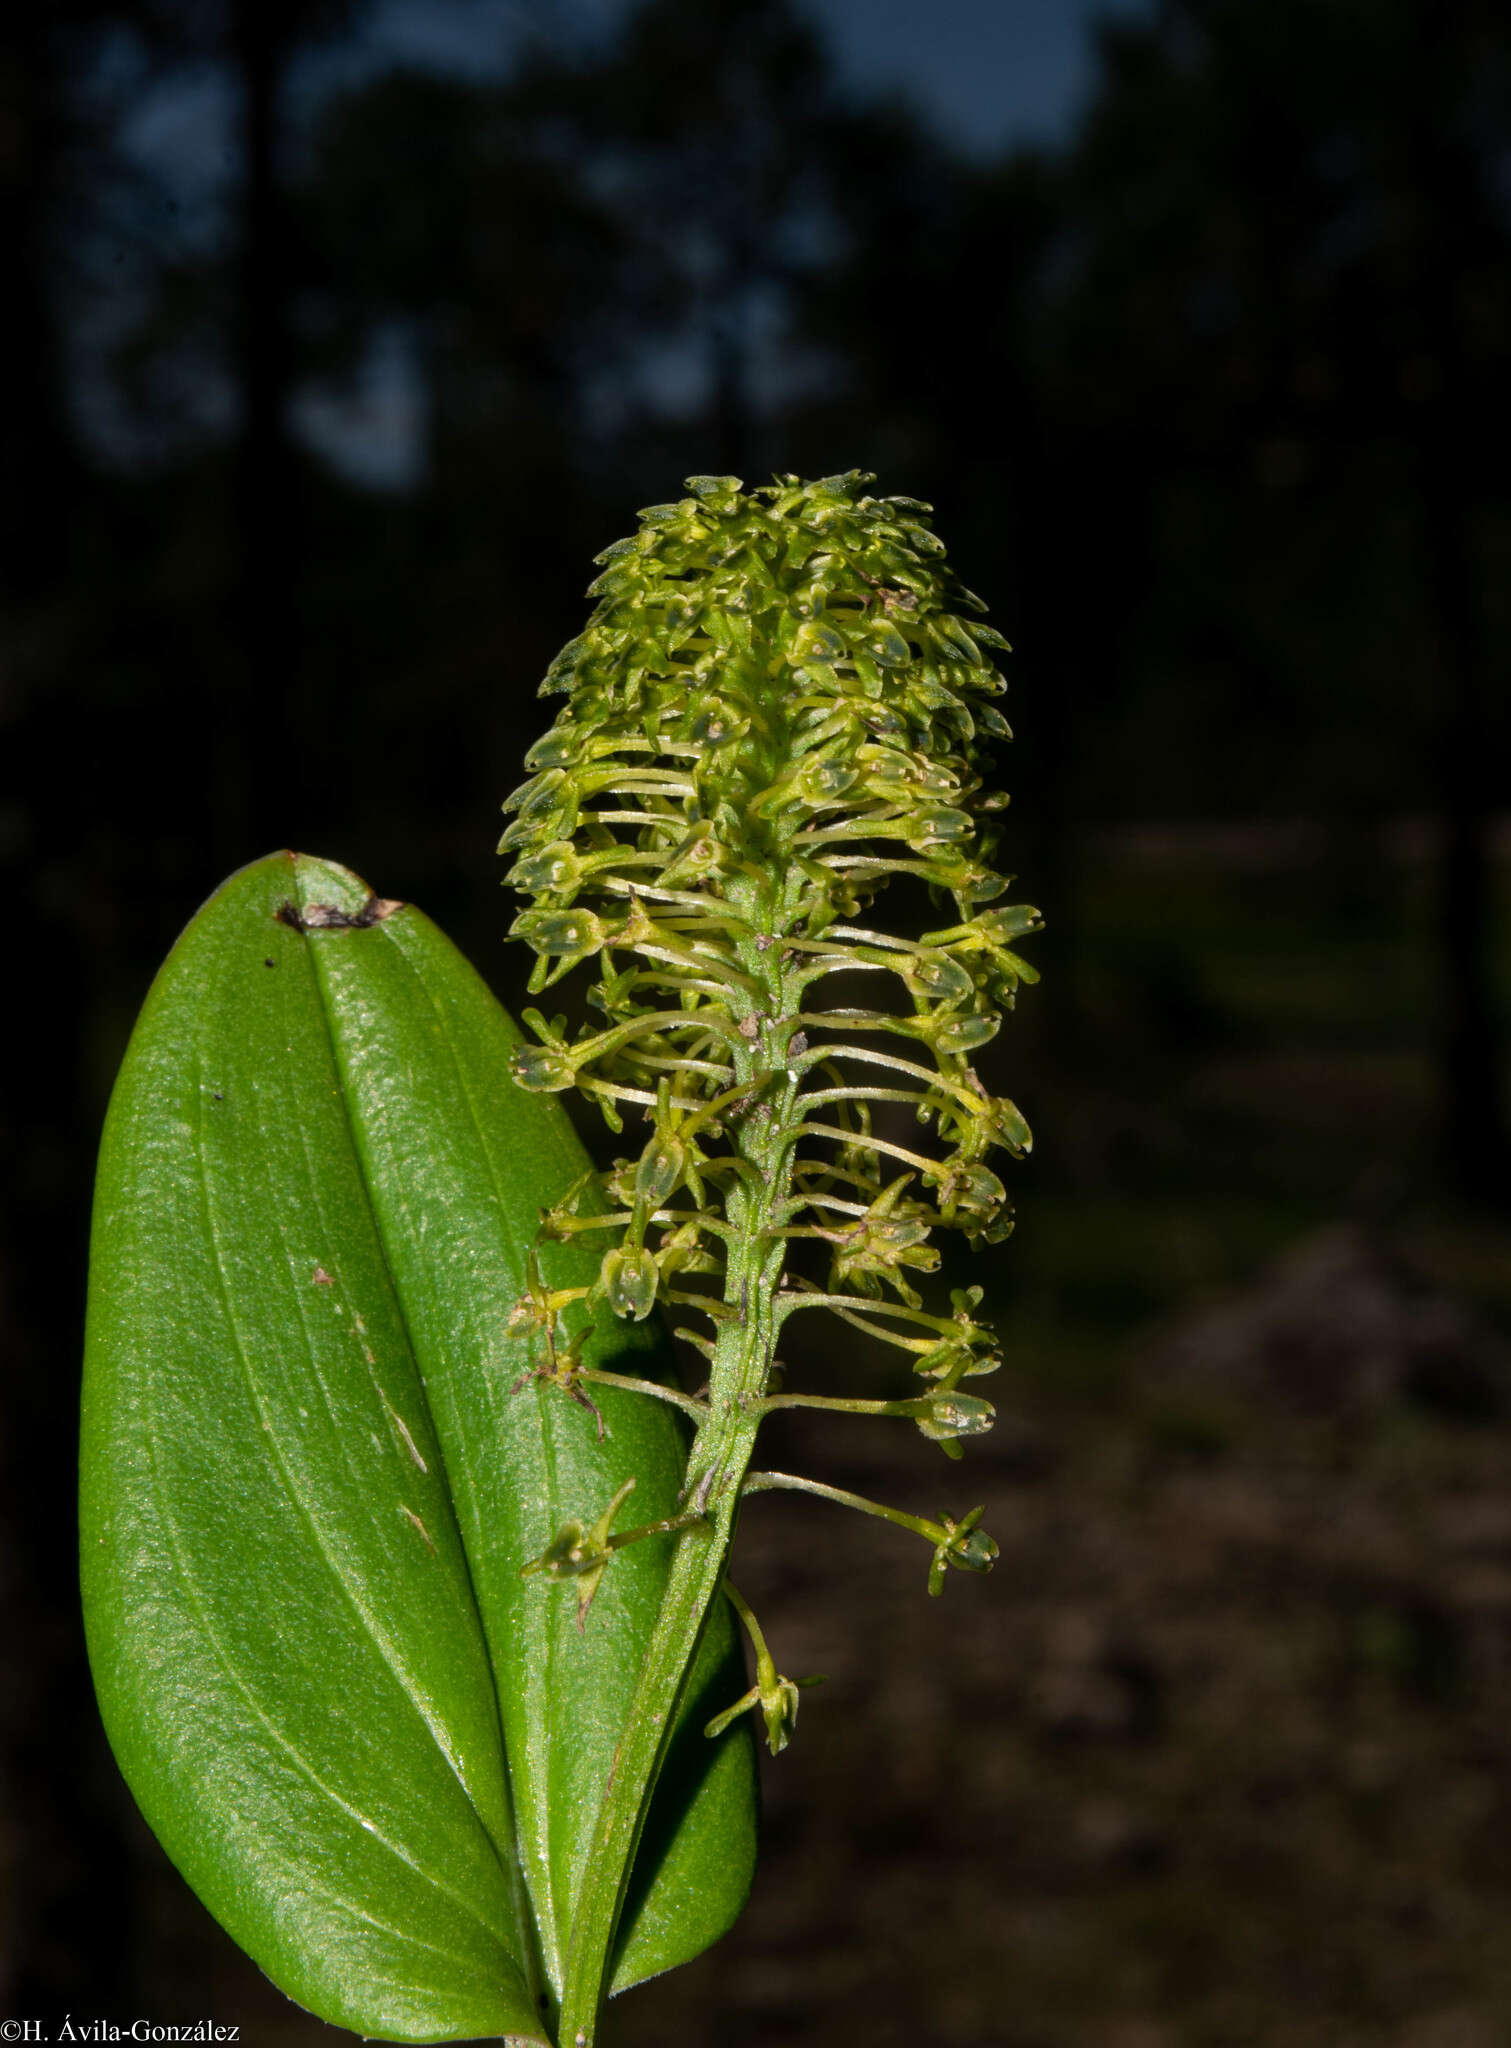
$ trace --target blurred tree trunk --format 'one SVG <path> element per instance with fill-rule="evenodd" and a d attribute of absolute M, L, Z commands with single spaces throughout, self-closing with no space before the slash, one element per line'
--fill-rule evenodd
<path fill-rule="evenodd" d="M 92 596 L 75 573 L 75 523 L 88 485 L 66 406 L 64 335 L 58 292 L 74 225 L 66 218 L 72 148 L 99 148 L 86 108 L 70 97 L 79 59 L 67 36 L 90 25 L 91 9 L 73 4 L 15 9 L 0 27 L 0 241 L 6 260 L 0 363 L 5 418 L 0 473 L 0 807 L 7 824 L 0 860 L 8 959 L 16 964 L 9 1071 L 16 1083 L 0 1113 L 0 1576 L 0 1634 L 11 1652 L 0 1698 L 0 1861 L 5 1867 L 4 2002 L 23 2013 L 91 2009 L 119 1998 L 128 1980 L 136 1913 L 118 1878 L 127 1850 L 119 1831 L 120 1803 L 93 1704 L 77 1617 L 77 1555 L 58 1504 L 71 1500 L 76 1480 L 78 1302 L 99 1102 L 89 1084 L 88 1049 L 98 977 L 75 911 L 89 882 L 103 922 L 114 907 L 114 877 L 91 872 L 91 845 L 118 784 L 101 777 L 80 624 Z"/>
<path fill-rule="evenodd" d="M 1482 606 L 1473 528 L 1480 423 L 1468 394 L 1473 371 L 1463 348 L 1458 311 L 1469 251 L 1494 207 L 1482 192 L 1482 168 L 1457 130 L 1454 66 L 1467 63 L 1474 43 L 1447 0 L 1421 0 L 1415 12 L 1417 85 L 1408 135 L 1408 182 L 1418 240 L 1412 308 L 1420 359 L 1402 366 L 1402 381 L 1417 496 L 1424 579 L 1436 652 L 1431 721 L 1441 825 L 1436 911 L 1442 985 L 1437 1047 L 1440 1128 L 1445 1161 L 1458 1193 L 1471 1201 L 1503 1207 L 1511 1203 L 1511 1152 L 1491 970 L 1493 902 L 1491 864 L 1493 727 L 1485 694 Z"/>
<path fill-rule="evenodd" d="M 56 190 L 54 177 L 64 123 L 54 46 L 58 22 L 47 10 L 22 7 L 0 32 L 0 243 L 6 253 L 6 309 L 0 324 L 0 384 L 5 406 L 5 457 L 0 469 L 0 582 L 20 602 L 35 600 L 63 571 L 67 554 L 68 509 L 77 467 L 65 427 L 61 377 L 62 352 L 48 284 L 47 249 Z"/>
<path fill-rule="evenodd" d="M 293 281 L 288 222 L 278 178 L 279 104 L 299 11 L 284 0 L 235 0 L 230 17 L 231 55 L 243 93 L 243 187 L 235 318 L 235 354 L 242 412 L 233 473 L 233 557 L 228 606 L 235 678 L 218 724 L 215 771 L 217 862 L 222 871 L 288 839 L 299 811 L 303 781 L 297 711 L 299 649 L 297 587 L 300 546 L 299 475 L 288 433 L 293 371 L 290 307 Z"/>
<path fill-rule="evenodd" d="M 1436 912 L 1442 982 L 1437 1049 L 1441 1135 L 1448 1167 L 1458 1192 L 1470 1200 L 1504 1207 L 1511 1202 L 1511 1159 L 1491 970 L 1493 904 L 1490 837 L 1493 820 L 1489 767 L 1492 741 L 1484 696 L 1476 582 L 1463 488 L 1463 448 L 1445 418 L 1427 418 L 1418 433 L 1415 452 L 1427 583 L 1435 620 L 1438 650 L 1433 707 L 1436 776 L 1441 816 Z M 1423 408 L 1431 415 L 1447 410 L 1441 398 Z"/>
<path fill-rule="evenodd" d="M 1067 580 L 1065 552 L 1076 529 L 1075 507 L 1092 499 L 1063 427 L 1055 444 L 1020 341 L 1017 348 L 1000 356 L 995 419 L 1001 454 L 993 499 L 1004 511 L 1006 569 L 1015 582 L 1018 600 L 1008 634 L 1021 653 L 1029 763 L 1019 826 L 1008 837 L 1023 850 L 1024 894 L 1045 911 L 1046 931 L 1036 943 L 1035 960 L 1045 975 L 1034 1001 L 1044 1050 L 1062 1076 L 1076 1072 L 1087 1050 L 1075 970 L 1077 898 L 1071 789 L 1078 682 L 1087 671 L 1085 620 L 1061 604 Z M 1017 690 L 1017 662 L 1007 665 L 1010 690 Z M 1009 723 L 1019 721 L 1009 705 Z"/>

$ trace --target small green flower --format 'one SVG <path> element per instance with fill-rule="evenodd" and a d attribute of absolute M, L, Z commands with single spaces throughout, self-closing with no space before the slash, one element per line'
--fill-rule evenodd
<path fill-rule="evenodd" d="M 617 1316 L 639 1321 L 648 1316 L 655 1304 L 658 1286 L 658 1272 L 655 1257 L 642 1247 L 627 1247 L 607 1253 L 602 1262 L 600 1281 L 609 1305 Z"/>
<path fill-rule="evenodd" d="M 991 1403 L 980 1398 L 951 1391 L 937 1391 L 922 1400 L 915 1422 L 921 1434 L 931 1441 L 938 1442 L 947 1455 L 957 1459 L 961 1456 L 959 1439 L 987 1433 L 993 1426 L 995 1411 Z"/>
<path fill-rule="evenodd" d="M 793 1681 L 778 1673 L 754 1614 L 730 1582 L 726 1579 L 724 1591 L 750 1636 L 756 1654 L 757 1672 L 755 1685 L 730 1707 L 712 1718 L 703 1730 L 706 1738 L 715 1739 L 742 1715 L 758 1706 L 766 1725 L 768 1749 L 774 1758 L 787 1747 L 798 1717 L 799 1691 L 824 1682 L 821 1675 Z"/>
<path fill-rule="evenodd" d="M 999 1556 L 999 1547 L 993 1538 L 976 1526 L 985 1512 L 984 1505 L 969 1511 L 958 1523 L 946 1514 L 941 1514 L 940 1521 L 944 1534 L 934 1551 L 930 1568 L 928 1590 L 935 1597 L 942 1593 L 947 1565 L 981 1574 L 991 1571 Z"/>
<path fill-rule="evenodd" d="M 613 1521 L 636 1484 L 633 1476 L 623 1483 L 598 1519 L 587 1529 L 579 1520 L 565 1520 L 538 1556 L 521 1567 L 521 1577 L 541 1575 L 553 1580 L 576 1579 L 578 1591 L 577 1626 L 581 1631 L 615 1547 L 610 1537 Z"/>
<path fill-rule="evenodd" d="M 578 1590 L 577 1625 L 581 1632 L 608 1565 L 614 1553 L 646 1538 L 695 1528 L 706 1520 L 700 1509 L 680 1514 L 614 1534 L 611 1528 L 624 1502 L 637 1485 L 633 1475 L 623 1483 L 590 1529 L 574 1518 L 563 1522 L 539 1555 L 521 1567 L 521 1577 L 542 1576 L 554 1580 L 576 1580 Z"/>

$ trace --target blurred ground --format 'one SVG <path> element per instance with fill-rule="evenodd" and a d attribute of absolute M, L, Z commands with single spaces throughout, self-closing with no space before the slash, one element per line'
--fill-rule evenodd
<path fill-rule="evenodd" d="M 1003 1561 L 987 1581 L 953 1575 L 940 1601 L 925 1597 L 926 1552 L 901 1533 L 789 1495 L 752 1502 L 741 1537 L 740 1580 L 788 1673 L 826 1672 L 787 1754 L 767 1768 L 766 1849 L 749 1911 L 719 1949 L 613 2008 L 614 2048 L 849 2041 L 1046 2048 L 1497 2048 L 1511 2025 L 1511 1260 L 1505 1227 L 1418 1202 L 1409 1163 L 1427 1139 L 1420 861 L 1409 845 L 1342 873 L 1326 848 L 1279 856 L 1274 834 L 1224 854 L 1121 837 L 1087 855 L 1100 982 L 1082 992 L 1086 1031 L 1105 1036 L 1104 1086 L 1068 1088 L 1029 1008 L 1005 1034 L 1002 1078 L 1036 1115 L 1037 1161 L 1019 1172 L 1021 1229 L 990 1268 L 1012 1362 L 994 1385 L 1000 1427 L 954 1467 L 906 1427 L 827 1417 L 772 1430 L 761 1459 L 928 1511 L 986 1502 Z M 138 1909 L 125 1970 L 159 2018 L 214 2012 L 254 2043 L 340 2038 L 291 2009 L 206 1920 L 132 1818 Z M 861 1387 L 867 1363 L 828 1351 L 796 1370 L 797 1384 Z M 1178 1067 L 1158 1055 L 1177 1004 L 1191 1052 Z M 91 1797 L 123 1813 L 129 1804 L 96 1754 Z"/>

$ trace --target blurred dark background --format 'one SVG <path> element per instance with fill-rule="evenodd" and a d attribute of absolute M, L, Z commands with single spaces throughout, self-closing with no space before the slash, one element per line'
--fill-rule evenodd
<path fill-rule="evenodd" d="M 74 1425 L 91 1161 L 111 1077 L 152 972 L 186 918 L 230 868 L 286 843 L 335 857 L 432 912 L 515 1005 L 526 965 L 503 946 L 495 813 L 544 717 L 535 681 L 581 619 L 590 557 L 692 471 L 876 470 L 881 488 L 930 499 L 957 565 L 1015 644 L 1012 863 L 1048 916 L 1043 981 L 999 1042 L 996 1075 L 1036 1125 L 1017 1238 L 984 1273 L 1010 1342 L 997 1433 L 958 1474 L 908 1432 L 809 1425 L 809 1469 L 927 1507 L 986 1497 L 1003 1564 L 932 1603 L 903 1540 L 799 1501 L 752 1506 L 743 1576 L 787 1669 L 831 1674 L 769 1783 L 767 1852 L 750 1912 L 719 1951 L 615 2008 L 621 2042 L 1496 2048 L 1511 2032 L 1511 1236 L 1505 1021 L 1511 1005 L 1511 718 L 1506 687 L 1511 506 L 1501 414 L 1511 330 L 1511 24 L 1488 0 L 934 0 L 51 0 L 1 28 L 0 830 L 9 1036 L 3 1120 L 0 2013 L 240 2022 L 248 2043 L 320 2036 L 215 1930 L 147 1837 L 103 1747 L 81 1652 L 72 1527 Z"/>

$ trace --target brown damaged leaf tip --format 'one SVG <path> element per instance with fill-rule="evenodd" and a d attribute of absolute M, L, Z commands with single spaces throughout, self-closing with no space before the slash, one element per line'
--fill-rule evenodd
<path fill-rule="evenodd" d="M 297 931 L 366 929 L 387 919 L 405 906 L 402 900 L 378 898 L 375 894 L 369 898 L 360 911 L 352 914 L 332 904 L 312 904 L 302 912 L 291 901 L 283 903 L 275 914 L 276 920 Z"/>

